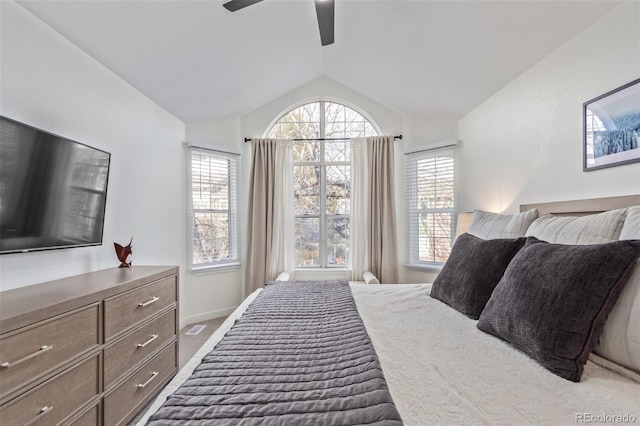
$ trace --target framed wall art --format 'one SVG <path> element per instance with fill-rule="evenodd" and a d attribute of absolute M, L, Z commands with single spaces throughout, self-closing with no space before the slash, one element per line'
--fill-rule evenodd
<path fill-rule="evenodd" d="M 584 157 L 583 170 L 588 171 L 631 163 L 640 161 L 640 78 L 586 102 L 583 105 L 583 131 L 584 138 L 583 147 Z"/>

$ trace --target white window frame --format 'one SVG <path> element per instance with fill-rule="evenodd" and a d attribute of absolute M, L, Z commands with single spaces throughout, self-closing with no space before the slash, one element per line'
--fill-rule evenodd
<path fill-rule="evenodd" d="M 328 264 L 328 233 L 329 220 L 345 217 L 350 221 L 351 216 L 350 212 L 346 214 L 341 214 L 329 213 L 327 210 L 327 205 L 326 201 L 327 193 L 326 181 L 327 169 L 332 166 L 347 166 L 351 167 L 351 161 L 326 161 L 324 153 L 325 147 L 325 141 L 318 141 L 320 146 L 319 160 L 313 161 L 294 162 L 292 166 L 304 166 L 319 167 L 320 171 L 319 188 L 319 198 L 320 200 L 319 213 L 315 214 L 294 214 L 294 219 L 305 218 L 318 219 L 320 227 L 319 265 L 309 266 L 296 266 L 296 269 L 323 268 L 338 269 L 346 269 L 347 265 L 332 265 Z M 348 240 L 346 252 L 348 252 Z M 351 176 L 349 176 L 349 181 L 351 180 Z"/>
<path fill-rule="evenodd" d="M 309 142 L 318 141 L 320 146 L 319 159 L 315 161 L 294 162 L 293 166 L 318 166 L 320 170 L 319 190 L 320 200 L 320 212 L 316 214 L 295 214 L 294 218 L 318 218 L 320 226 L 319 255 L 319 265 L 301 266 L 295 266 L 295 270 L 303 271 L 316 269 L 329 270 L 347 270 L 348 261 L 343 265 L 330 265 L 327 258 L 328 252 L 327 230 L 329 220 L 333 218 L 346 217 L 351 219 L 351 214 L 338 214 L 328 213 L 326 207 L 326 167 L 346 165 L 351 167 L 351 161 L 326 161 L 324 153 L 325 147 L 325 141 L 321 140 L 327 138 L 326 131 L 326 103 L 341 105 L 354 111 L 363 117 L 364 121 L 370 125 L 373 133 L 353 137 L 376 136 L 380 134 L 380 130 L 376 123 L 363 111 L 351 104 L 336 99 L 317 99 L 312 101 L 297 104 L 280 114 L 277 119 L 273 120 L 265 133 L 265 137 L 281 137 L 277 135 L 272 135 L 272 132 L 289 113 L 303 106 L 315 103 L 319 103 L 319 126 L 318 139 L 309 139 Z M 295 251 L 295 244 L 291 245 Z"/>
<path fill-rule="evenodd" d="M 456 167 L 455 145 L 451 144 L 438 148 L 421 150 L 405 154 L 406 225 L 406 262 L 408 266 L 427 268 L 440 268 L 445 261 L 438 261 L 434 258 L 427 260 L 420 259 L 419 219 L 420 214 L 451 214 L 450 231 L 449 237 L 451 242 L 450 249 L 453 244 L 455 237 L 457 202 Z M 418 198 L 417 194 L 420 183 L 416 180 L 418 174 L 417 167 L 419 161 L 434 159 L 450 160 L 451 164 L 444 163 L 441 169 L 436 168 L 436 173 L 453 173 L 453 201 L 449 207 L 430 207 L 424 208 L 417 205 Z M 436 191 L 439 183 L 436 176 Z"/>
<path fill-rule="evenodd" d="M 187 227 L 187 241 L 188 263 L 193 272 L 212 270 L 221 268 L 236 267 L 240 265 L 240 249 L 238 231 L 238 209 L 237 196 L 239 169 L 239 154 L 189 145 L 187 163 L 188 198 Z M 195 156 L 202 156 L 227 161 L 227 176 L 229 188 L 227 209 L 206 209 L 194 207 L 193 190 L 194 186 L 193 175 Z M 229 256 L 221 259 L 214 259 L 208 262 L 194 263 L 194 234 L 195 214 L 200 212 L 221 213 L 229 214 L 229 227 L 228 231 L 229 245 Z"/>

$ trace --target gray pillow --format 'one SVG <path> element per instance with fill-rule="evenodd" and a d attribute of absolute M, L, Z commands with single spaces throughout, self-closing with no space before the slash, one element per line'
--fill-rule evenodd
<path fill-rule="evenodd" d="M 474 211 L 469 229 L 469 233 L 483 239 L 514 238 L 524 237 L 529 227 L 538 216 L 538 209 L 532 209 L 522 213 L 511 215 L 506 215 L 478 210 Z"/>
<path fill-rule="evenodd" d="M 529 236 L 525 245 L 512 260 L 483 311 L 477 324 L 478 329 L 504 339 L 533 358 L 546 368 L 559 376 L 572 381 L 579 381 L 586 361 L 600 334 L 604 323 L 627 279 L 631 268 L 640 255 L 640 240 L 624 241 L 590 245 L 569 245 L 551 244 Z"/>
<path fill-rule="evenodd" d="M 546 214 L 536 219 L 529 227 L 526 232 L 526 236 L 532 236 L 544 241 L 559 244 L 594 244 L 605 243 L 618 240 L 627 214 L 627 209 L 625 208 L 581 217 L 558 217 Z"/>
<path fill-rule="evenodd" d="M 493 291 L 511 260 L 525 243 L 526 238 L 510 239 L 499 239 L 485 240 L 469 234 L 462 234 L 455 242 L 448 259 L 432 285 L 431 297 L 438 299 L 473 319 L 478 319 Z"/>

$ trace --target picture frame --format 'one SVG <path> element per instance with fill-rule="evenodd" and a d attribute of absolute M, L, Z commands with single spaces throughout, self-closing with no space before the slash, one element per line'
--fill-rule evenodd
<path fill-rule="evenodd" d="M 589 171 L 632 163 L 640 161 L 640 78 L 639 78 L 602 95 L 583 103 L 583 171 Z"/>

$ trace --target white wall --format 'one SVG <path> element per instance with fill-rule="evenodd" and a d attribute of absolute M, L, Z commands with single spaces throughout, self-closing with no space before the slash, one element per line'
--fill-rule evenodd
<path fill-rule="evenodd" d="M 584 102 L 640 77 L 640 3 L 632 1 L 619 6 L 555 51 L 460 120 L 459 137 L 463 142 L 459 151 L 460 189 L 460 210 L 467 211 L 478 208 L 493 211 L 517 212 L 519 204 L 634 194 L 640 193 L 640 163 L 587 172 L 582 172 L 582 106 Z"/>
<path fill-rule="evenodd" d="M 127 243 L 133 235 L 133 264 L 179 265 L 184 272 L 185 234 L 185 164 L 181 146 L 185 133 L 185 125 L 14 2 L 2 1 L 0 5 L 1 23 L 0 43 L 1 61 L 0 88 L 0 114 L 110 152 L 111 160 L 103 245 L 98 247 L 78 248 L 23 254 L 9 254 L 0 257 L 0 289 L 5 290 L 119 265 L 112 242 Z"/>
<path fill-rule="evenodd" d="M 428 117 L 404 116 L 403 134 L 405 135 L 404 152 L 410 152 L 427 148 L 442 141 L 453 141 L 457 140 L 458 134 L 458 119 L 451 117 Z"/>

